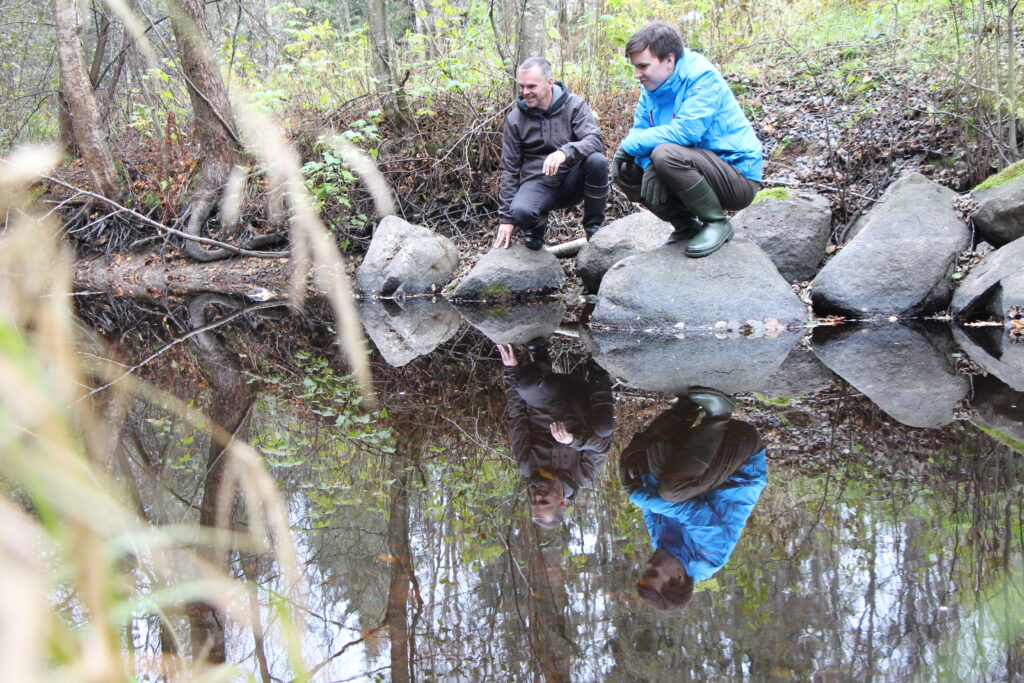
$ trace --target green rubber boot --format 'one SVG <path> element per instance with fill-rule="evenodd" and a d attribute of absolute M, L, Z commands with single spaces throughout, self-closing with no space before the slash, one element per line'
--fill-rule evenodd
<path fill-rule="evenodd" d="M 683 203 L 703 224 L 703 228 L 697 233 L 686 247 L 685 252 L 688 257 L 697 258 L 708 256 L 719 249 L 734 236 L 733 227 L 723 213 L 719 199 L 706 179 L 702 179 L 694 186 L 677 194 Z"/>
<path fill-rule="evenodd" d="M 693 387 L 688 391 L 687 396 L 690 400 L 698 405 L 705 411 L 707 420 L 729 420 L 736 406 L 736 400 L 730 396 L 718 390 L 704 387 Z"/>
<path fill-rule="evenodd" d="M 700 232 L 702 225 L 695 216 L 688 215 L 679 219 L 670 221 L 674 229 L 667 239 L 664 245 L 670 245 L 692 238 Z"/>

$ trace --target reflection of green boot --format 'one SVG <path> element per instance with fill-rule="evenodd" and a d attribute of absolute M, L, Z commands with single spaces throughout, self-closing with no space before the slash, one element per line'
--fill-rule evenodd
<path fill-rule="evenodd" d="M 694 215 L 686 215 L 678 219 L 670 221 L 674 229 L 664 244 L 667 245 L 690 239 L 696 235 L 701 229 L 702 225 Z"/>
<path fill-rule="evenodd" d="M 688 257 L 695 258 L 705 257 L 715 252 L 734 236 L 733 227 L 723 213 L 719 199 L 706 179 L 702 179 L 694 186 L 677 194 L 684 204 L 703 223 L 703 227 L 693 238 L 687 246 L 685 252 Z"/>
<path fill-rule="evenodd" d="M 688 392 L 687 397 L 705 411 L 707 420 L 729 420 L 736 405 L 736 400 L 730 396 L 718 390 L 704 387 L 692 387 Z"/>

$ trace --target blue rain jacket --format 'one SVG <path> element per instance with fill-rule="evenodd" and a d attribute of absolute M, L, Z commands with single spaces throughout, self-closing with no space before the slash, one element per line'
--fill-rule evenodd
<path fill-rule="evenodd" d="M 657 481 L 650 473 L 642 476 L 644 484 L 630 495 L 631 502 L 642 509 L 654 549 L 664 548 L 682 564 L 695 583 L 708 579 L 726 564 L 766 483 L 766 453 L 763 449 L 751 457 L 719 487 L 691 499 L 678 503 L 665 502 L 657 493 Z"/>
<path fill-rule="evenodd" d="M 660 144 L 671 143 L 711 150 L 745 177 L 758 182 L 762 180 L 762 146 L 725 80 L 711 62 L 698 53 L 686 49 L 673 74 L 653 92 L 642 90 L 634 115 L 634 125 L 621 144 L 621 149 L 635 158 L 637 164 L 645 169 L 649 165 L 651 152 Z"/>

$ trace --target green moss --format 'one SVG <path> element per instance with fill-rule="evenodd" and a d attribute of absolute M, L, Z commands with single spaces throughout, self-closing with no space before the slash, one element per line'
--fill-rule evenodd
<path fill-rule="evenodd" d="M 783 187 L 775 187 L 773 188 L 766 188 L 757 193 L 752 203 L 754 204 L 767 199 L 771 199 L 779 201 L 785 201 L 791 198 L 789 190 Z"/>
<path fill-rule="evenodd" d="M 480 289 L 479 294 L 485 298 L 496 298 L 510 294 L 509 293 L 509 289 L 506 285 L 500 284 L 492 284 Z"/>
<path fill-rule="evenodd" d="M 972 190 L 974 192 L 1004 185 L 1024 175 L 1024 160 L 1015 163 L 1005 168 L 1001 171 L 991 176 L 990 176 Z"/>
<path fill-rule="evenodd" d="M 972 421 L 971 424 L 986 434 L 1024 456 L 1024 441 L 1020 441 L 1001 431 Z"/>

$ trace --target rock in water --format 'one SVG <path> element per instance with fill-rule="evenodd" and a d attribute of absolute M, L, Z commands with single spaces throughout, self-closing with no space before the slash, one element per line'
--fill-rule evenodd
<path fill-rule="evenodd" d="M 559 289 L 564 277 L 564 271 L 555 256 L 545 250 L 530 250 L 520 243 L 507 248 L 496 248 L 483 255 L 470 272 L 454 290 L 450 299 L 457 301 L 478 301 L 539 296 Z"/>
<path fill-rule="evenodd" d="M 920 315 L 942 310 L 948 305 L 953 291 L 953 274 L 957 255 L 969 246 L 969 230 L 951 206 L 956 194 L 917 173 L 907 173 L 889 187 L 876 205 L 855 224 L 852 232 L 855 236 L 822 269 L 812 283 L 812 299 L 815 312 L 859 316 L 902 315 Z"/>
<path fill-rule="evenodd" d="M 788 191 L 786 198 L 780 199 L 768 196 L 736 214 L 732 221 L 738 236 L 749 240 L 761 247 L 777 267 L 781 275 L 790 282 L 809 280 L 815 276 L 818 266 L 825 256 L 831 229 L 831 210 L 828 200 L 816 193 Z"/>
<path fill-rule="evenodd" d="M 914 427 L 930 428 L 944 425 L 954 420 L 954 411 L 960 401 L 966 396 L 970 386 L 967 377 L 957 375 L 950 357 L 954 349 L 948 327 L 944 325 L 861 324 L 829 328 L 817 328 L 814 334 L 813 349 L 823 363 L 899 422 Z"/>
<path fill-rule="evenodd" d="M 447 302 L 431 300 L 426 298 L 413 298 L 401 301 L 363 299 L 359 307 L 360 318 L 368 335 L 386 362 L 393 367 L 401 367 L 418 357 L 429 353 L 453 336 L 462 325 L 462 318 Z"/>
<path fill-rule="evenodd" d="M 659 219 L 648 211 L 644 210 L 616 220 L 601 228 L 577 257 L 577 269 L 587 292 L 596 292 L 605 273 L 614 265 L 625 258 L 655 249 L 664 243 L 672 231 L 672 225 Z"/>
<path fill-rule="evenodd" d="M 1024 344 L 1014 343 L 1002 327 L 991 327 L 964 329 L 954 325 L 953 330 L 954 339 L 963 351 L 979 366 L 987 373 L 994 376 L 1016 391 L 1024 393 Z"/>
<path fill-rule="evenodd" d="M 549 337 L 557 330 L 565 314 L 565 304 L 561 301 L 550 301 L 519 303 L 515 305 L 485 305 L 473 306 L 459 305 L 458 310 L 469 323 L 482 332 L 492 341 L 497 344 L 524 344 L 533 339 Z"/>
<path fill-rule="evenodd" d="M 1024 238 L 1020 238 L 985 256 L 961 283 L 952 297 L 950 309 L 953 314 L 958 316 L 967 315 L 979 310 L 988 311 L 1005 319 L 1010 317 L 1010 307 L 1015 306 L 1024 308 Z"/>
<path fill-rule="evenodd" d="M 598 301 L 592 319 L 593 324 L 632 329 L 650 328 L 672 330 L 680 322 L 690 329 L 697 327 L 713 328 L 718 323 L 735 326 L 751 322 L 773 325 L 801 325 L 808 319 L 806 309 L 770 260 L 760 248 L 749 242 L 735 240 L 708 257 L 697 259 L 685 257 L 685 241 L 621 260 L 605 274 L 598 295 Z"/>
<path fill-rule="evenodd" d="M 459 254 L 453 243 L 447 238 L 436 234 L 424 227 L 413 225 L 395 216 L 388 216 L 381 221 L 374 232 L 370 247 L 362 263 L 356 271 L 356 286 L 363 294 L 399 297 L 437 292 L 451 279 L 459 263 Z"/>
<path fill-rule="evenodd" d="M 696 333 L 681 337 L 673 336 L 652 337 L 620 330 L 592 328 L 583 332 L 581 336 L 596 362 L 612 375 L 635 388 L 684 395 L 691 386 L 711 387 L 727 393 L 763 391 L 771 384 L 769 378 L 777 371 L 801 336 L 797 331 L 768 336 L 750 336 L 734 335 L 721 338 L 711 333 Z"/>

